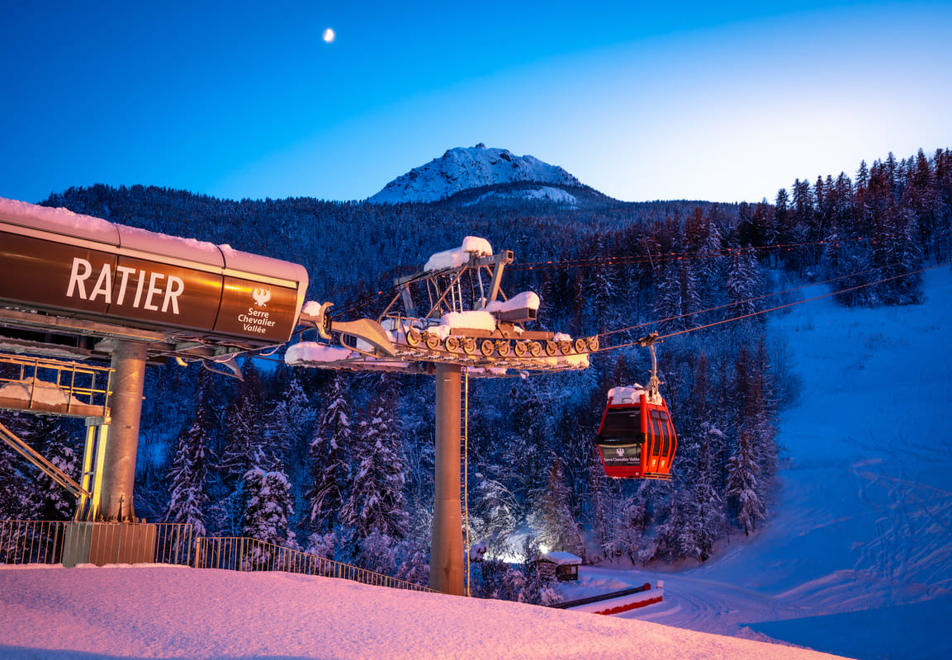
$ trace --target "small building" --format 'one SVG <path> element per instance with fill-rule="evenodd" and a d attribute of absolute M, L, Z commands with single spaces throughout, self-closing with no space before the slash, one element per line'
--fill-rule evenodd
<path fill-rule="evenodd" d="M 546 575 L 553 575 L 559 581 L 578 580 L 578 567 L 583 562 L 581 558 L 571 553 L 563 551 L 551 551 L 545 553 L 535 560 L 536 565 L 541 574 Z"/>

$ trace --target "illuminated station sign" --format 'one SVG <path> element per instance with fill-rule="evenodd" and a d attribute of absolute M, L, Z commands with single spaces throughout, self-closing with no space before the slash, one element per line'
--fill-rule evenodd
<path fill-rule="evenodd" d="M 204 242 L 150 232 L 67 211 L 0 199 L 0 305 L 164 331 L 171 335 L 196 336 L 215 343 L 230 343 L 250 348 L 287 342 L 296 324 L 307 286 L 307 274 L 303 266 Z"/>

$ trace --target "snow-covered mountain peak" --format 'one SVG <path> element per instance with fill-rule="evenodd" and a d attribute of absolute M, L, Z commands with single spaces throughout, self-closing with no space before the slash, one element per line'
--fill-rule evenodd
<path fill-rule="evenodd" d="M 441 157 L 414 169 L 390 182 L 379 192 L 367 200 L 373 203 L 430 202 L 442 200 L 466 189 L 517 182 L 534 182 L 576 187 L 582 185 L 575 177 L 560 167 L 548 164 L 530 155 L 517 156 L 506 149 L 486 147 L 482 142 L 474 146 L 466 148 L 460 147 L 449 149 Z"/>

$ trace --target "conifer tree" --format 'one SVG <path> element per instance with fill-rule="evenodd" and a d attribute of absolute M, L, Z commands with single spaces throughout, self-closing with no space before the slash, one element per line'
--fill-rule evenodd
<path fill-rule="evenodd" d="M 402 539 L 407 534 L 409 523 L 403 490 L 405 482 L 405 463 L 402 455 L 400 429 L 395 413 L 396 401 L 386 392 L 371 401 L 368 421 L 361 422 L 355 432 L 353 458 L 357 464 L 349 496 L 341 511 L 340 522 L 356 534 L 356 547 L 360 548 L 362 540 L 367 538 L 374 530 L 394 540 Z"/>
<path fill-rule="evenodd" d="M 560 459 L 555 456 L 546 486 L 539 499 L 535 516 L 538 533 L 538 542 L 554 550 L 561 550 L 583 555 L 584 549 L 579 528 L 573 516 L 569 503 L 569 490 L 565 480 Z"/>
<path fill-rule="evenodd" d="M 292 462 L 296 464 L 304 457 L 300 449 L 307 446 L 306 440 L 312 437 L 314 431 L 313 427 L 317 415 L 304 390 L 298 371 L 294 371 L 290 376 L 283 379 L 284 385 L 271 412 L 268 427 L 268 450 L 281 462 L 287 464 Z"/>
<path fill-rule="evenodd" d="M 19 519 L 29 515 L 30 505 L 24 496 L 27 491 L 28 482 L 20 468 L 21 457 L 4 443 L 0 443 L 0 519 Z"/>
<path fill-rule="evenodd" d="M 81 461 L 79 453 L 70 439 L 69 431 L 65 427 L 68 422 L 64 417 L 30 416 L 21 416 L 22 425 L 18 434 L 21 439 L 38 451 L 54 465 L 76 481 L 80 481 Z M 28 475 L 36 474 L 22 494 L 25 506 L 24 515 L 37 520 L 70 520 L 76 511 L 77 499 L 45 473 L 30 466 Z"/>
<path fill-rule="evenodd" d="M 218 467 L 221 477 L 226 485 L 235 485 L 251 468 L 269 469 L 272 465 L 272 458 L 265 453 L 265 420 L 262 405 L 263 395 L 261 379 L 251 360 L 247 360 L 243 366 L 243 380 L 238 390 L 238 395 L 229 407 L 226 416 L 225 446 Z"/>
<path fill-rule="evenodd" d="M 199 375 L 199 383 L 197 391 L 194 418 L 190 427 L 179 435 L 172 464 L 168 473 L 168 481 L 171 494 L 164 520 L 170 522 L 192 524 L 197 536 L 206 535 L 204 508 L 208 501 L 207 486 L 208 471 L 207 460 L 207 449 L 210 443 L 209 429 L 211 425 L 211 415 L 208 402 L 211 379 L 208 371 L 202 370 Z"/>
<path fill-rule="evenodd" d="M 698 449 L 696 453 L 697 467 L 695 479 L 689 486 L 689 493 L 684 505 L 685 528 L 690 530 L 690 547 L 682 540 L 682 548 L 690 548 L 690 555 L 696 557 L 700 562 L 704 562 L 711 556 L 715 542 L 722 534 L 725 521 L 724 516 L 724 502 L 716 487 L 716 473 L 714 465 L 714 447 L 723 441 L 723 434 L 717 429 L 705 422 L 701 429 Z"/>
<path fill-rule="evenodd" d="M 285 473 L 281 471 L 266 472 L 258 468 L 252 468 L 244 476 L 247 499 L 242 522 L 242 535 L 276 545 L 293 545 L 295 534 L 289 530 L 289 520 L 293 513 L 293 505 L 291 495 L 291 486 Z"/>
<path fill-rule="evenodd" d="M 737 522 L 747 535 L 756 529 L 757 523 L 766 518 L 766 508 L 760 494 L 759 463 L 750 431 L 744 430 L 741 434 L 736 452 L 728 460 L 728 474 L 727 491 Z"/>
<path fill-rule="evenodd" d="M 474 504 L 470 512 L 474 535 L 477 540 L 485 542 L 491 552 L 501 549 L 508 535 L 514 531 L 517 526 L 517 518 L 518 504 L 513 493 L 499 481 L 490 475 L 497 470 L 496 466 L 486 466 L 474 475 L 476 482 Z"/>
<path fill-rule="evenodd" d="M 308 513 L 311 529 L 320 532 L 333 531 L 340 518 L 340 512 L 346 500 L 350 469 L 349 457 L 354 440 L 351 424 L 350 404 L 343 388 L 343 377 L 338 373 L 332 378 L 327 399 L 328 403 L 322 414 L 309 447 L 308 460 L 310 468 L 310 486 L 306 495 L 309 509 Z"/>

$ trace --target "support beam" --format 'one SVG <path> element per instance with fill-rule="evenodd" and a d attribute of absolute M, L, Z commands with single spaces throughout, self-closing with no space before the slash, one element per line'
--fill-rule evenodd
<path fill-rule="evenodd" d="M 113 393 L 111 397 L 111 421 L 103 468 L 101 514 L 108 520 L 130 521 L 135 519 L 133 492 L 147 348 L 145 343 L 121 341 L 115 343 L 112 353 L 113 383 Z"/>
<path fill-rule="evenodd" d="M 87 497 L 91 494 L 68 475 L 4 426 L 0 423 L 0 439 L 43 472 L 61 486 L 77 497 L 83 496 Z"/>
<path fill-rule="evenodd" d="M 82 488 L 90 493 L 90 496 L 81 495 L 74 520 L 81 520 L 94 521 L 100 518 L 102 481 L 105 459 L 105 449 L 108 439 L 109 419 L 103 420 L 87 420 L 87 427 L 81 483 Z"/>
<path fill-rule="evenodd" d="M 436 399 L 435 486 L 431 544 L 429 586 L 439 592 L 455 595 L 463 595 L 463 564 L 460 463 L 461 383 L 461 367 L 456 365 L 436 364 Z"/>

